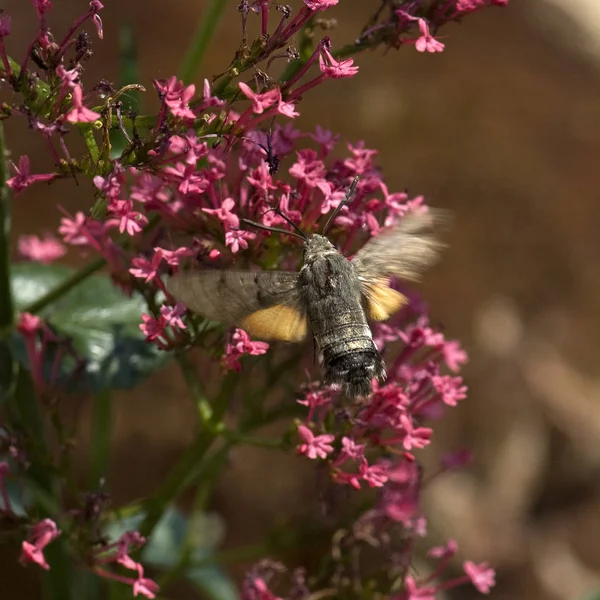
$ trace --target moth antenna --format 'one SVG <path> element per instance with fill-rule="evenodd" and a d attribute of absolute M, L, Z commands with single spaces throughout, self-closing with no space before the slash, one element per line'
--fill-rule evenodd
<path fill-rule="evenodd" d="M 295 232 L 276 227 L 268 226 L 253 221 L 242 217 L 239 221 L 256 228 L 272 232 L 274 232 L 286 235 L 291 235 L 305 241 L 309 238 L 295 226 L 302 235 Z"/>
<path fill-rule="evenodd" d="M 359 180 L 358 174 L 354 179 L 349 188 L 344 198 L 343 199 L 330 216 L 325 225 L 322 231 L 322 235 L 324 235 L 339 213 L 343 206 L 349 202 L 355 191 Z"/>

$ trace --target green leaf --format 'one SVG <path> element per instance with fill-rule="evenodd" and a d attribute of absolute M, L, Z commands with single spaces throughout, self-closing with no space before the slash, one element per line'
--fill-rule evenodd
<path fill-rule="evenodd" d="M 130 389 L 140 383 L 145 377 L 159 368 L 171 355 L 146 342 L 139 328 L 142 313 L 147 309 L 144 300 L 137 294 L 129 298 L 122 295 L 105 275 L 93 275 L 67 292 L 59 299 L 45 307 L 40 313 L 49 323 L 57 335 L 69 337 L 78 355 L 85 360 L 84 365 L 78 365 L 74 358 L 66 356 L 60 363 L 60 369 L 56 371 L 58 344 L 49 343 L 44 354 L 43 368 L 44 378 L 75 392 L 94 392 L 110 389 Z M 66 266 L 20 263 L 12 266 L 11 283 L 16 307 L 21 310 L 30 305 L 72 276 L 73 270 Z M 18 333 L 14 333 L 10 342 L 11 348 L 16 358 L 24 365 L 29 366 L 23 337 Z"/>
<path fill-rule="evenodd" d="M 579 599 L 581 600 L 600 600 L 600 588 L 599 588 L 594 591 L 590 592 L 584 596 Z"/>

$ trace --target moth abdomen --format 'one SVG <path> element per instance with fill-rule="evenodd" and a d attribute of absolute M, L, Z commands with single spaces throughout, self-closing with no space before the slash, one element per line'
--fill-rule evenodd
<path fill-rule="evenodd" d="M 324 361 L 325 383 L 335 383 L 340 385 L 345 393 L 352 398 L 368 396 L 372 391 L 372 381 L 374 377 L 380 380 L 385 379 L 385 367 L 382 357 L 375 348 L 370 350 L 350 351 L 344 350 Z"/>

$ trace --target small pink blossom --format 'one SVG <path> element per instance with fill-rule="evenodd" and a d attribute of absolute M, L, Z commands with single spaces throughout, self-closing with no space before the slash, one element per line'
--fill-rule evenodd
<path fill-rule="evenodd" d="M 72 97 L 73 109 L 65 116 L 66 120 L 72 123 L 80 123 L 93 122 L 101 118 L 100 114 L 90 109 L 86 108 L 83 104 L 83 91 L 81 85 L 77 84 L 72 88 Z"/>
<path fill-rule="evenodd" d="M 140 324 L 139 327 L 146 337 L 146 341 L 153 341 L 158 340 L 163 333 L 166 325 L 164 318 L 156 319 L 152 316 L 147 314 L 142 314 L 143 323 Z"/>
<path fill-rule="evenodd" d="M 19 194 L 30 185 L 37 182 L 54 180 L 59 175 L 55 173 L 49 174 L 30 175 L 30 161 L 28 156 L 22 155 L 19 159 L 17 166 L 11 161 L 9 161 L 11 166 L 16 173 L 14 177 L 8 179 L 6 183 L 8 187 L 12 190 L 15 196 Z"/>
<path fill-rule="evenodd" d="M 322 73 L 328 76 L 336 79 L 355 76 L 358 72 L 359 68 L 358 66 L 353 66 L 354 60 L 350 59 L 339 61 L 331 54 L 324 44 L 319 55 L 319 65 Z"/>
<path fill-rule="evenodd" d="M 323 11 L 334 6 L 338 4 L 339 0 L 304 0 L 305 5 L 312 10 L 319 11 Z"/>
<path fill-rule="evenodd" d="M 61 534 L 53 520 L 49 519 L 45 519 L 36 524 L 32 529 L 27 541 L 22 542 L 22 551 L 20 559 L 21 563 L 36 563 L 47 571 L 50 567 L 44 557 L 43 552 L 44 548 Z"/>
<path fill-rule="evenodd" d="M 10 15 L 4 14 L 0 14 L 0 39 L 9 35 L 10 35 L 12 27 L 12 20 Z"/>
<path fill-rule="evenodd" d="M 19 320 L 17 324 L 17 329 L 22 333 L 30 336 L 39 330 L 41 326 L 41 320 L 39 316 L 26 312 L 24 312 L 19 316 Z"/>
<path fill-rule="evenodd" d="M 193 120 L 196 116 L 189 106 L 189 102 L 193 97 L 195 93 L 195 87 L 193 84 L 186 86 L 173 75 L 166 82 L 154 81 L 155 86 L 164 99 L 165 105 L 169 108 L 171 113 L 175 116 L 184 119 Z"/>
<path fill-rule="evenodd" d="M 236 253 L 241 249 L 248 249 L 248 241 L 256 238 L 256 234 L 245 230 L 233 230 L 225 233 L 225 240 L 226 246 L 230 246 L 232 253 Z"/>
<path fill-rule="evenodd" d="M 466 397 L 467 386 L 462 385 L 462 377 L 454 377 L 447 375 L 441 376 L 433 376 L 431 380 L 435 390 L 439 393 L 442 400 L 445 404 L 452 407 L 456 406 L 458 402 Z"/>
<path fill-rule="evenodd" d="M 441 559 L 448 558 L 454 556 L 458 550 L 458 545 L 456 541 L 450 538 L 446 544 L 446 545 L 429 549 L 427 555 L 432 558 Z"/>
<path fill-rule="evenodd" d="M 181 317 L 186 313 L 186 307 L 181 303 L 177 303 L 175 306 L 163 305 L 160 310 L 161 315 L 164 319 L 167 325 L 181 329 L 186 329 L 186 326 L 183 322 Z"/>
<path fill-rule="evenodd" d="M 462 349 L 457 341 L 451 340 L 449 341 L 445 341 L 440 349 L 443 359 L 447 366 L 451 371 L 456 372 L 460 370 L 460 367 L 468 362 L 468 354 Z"/>
<path fill-rule="evenodd" d="M 33 0 L 33 4 L 36 11 L 39 19 L 42 19 L 45 13 L 52 8 L 52 0 Z"/>
<path fill-rule="evenodd" d="M 244 330 L 236 329 L 231 338 L 231 342 L 227 344 L 225 352 L 224 361 L 226 367 L 240 372 L 241 366 L 239 358 L 245 354 L 254 355 L 261 355 L 266 353 L 269 347 L 269 343 L 257 341 L 251 341 L 249 336 Z"/>
<path fill-rule="evenodd" d="M 433 432 L 431 428 L 421 427 L 414 427 L 411 419 L 405 415 L 400 415 L 400 421 L 404 431 L 404 436 L 403 445 L 406 450 L 410 450 L 413 448 L 423 448 L 430 444 L 430 440 Z"/>
<path fill-rule="evenodd" d="M 422 36 L 418 38 L 415 44 L 415 48 L 420 52 L 424 52 L 427 51 L 431 53 L 440 52 L 444 51 L 444 44 L 435 39 L 430 33 L 428 23 L 423 19 L 418 19 L 418 25 Z"/>
<path fill-rule="evenodd" d="M 480 593 L 487 594 L 491 591 L 491 589 L 495 584 L 495 571 L 486 563 L 476 564 L 470 561 L 465 561 L 463 564 L 463 569 L 475 587 Z"/>
<path fill-rule="evenodd" d="M 437 588 L 430 586 L 419 587 L 415 579 L 411 575 L 407 575 L 405 579 L 405 585 L 406 595 L 403 597 L 407 600 L 436 600 L 437 596 Z"/>
<path fill-rule="evenodd" d="M 299 453 L 305 455 L 310 459 L 314 459 L 318 458 L 325 459 L 329 453 L 333 452 L 333 447 L 331 444 L 335 439 L 335 435 L 325 434 L 315 436 L 311 430 L 303 424 L 298 427 L 298 432 L 304 443 L 298 446 Z"/>
<path fill-rule="evenodd" d="M 48 264 L 65 255 L 66 251 L 65 247 L 61 244 L 59 240 L 50 235 L 45 236 L 44 239 L 34 235 L 21 235 L 18 240 L 18 249 L 21 256 L 30 260 L 40 262 L 44 264 Z"/>
<path fill-rule="evenodd" d="M 232 211 L 236 206 L 236 202 L 231 198 L 228 197 L 223 200 L 220 207 L 215 209 L 203 208 L 202 211 L 215 216 L 222 222 L 226 230 L 229 229 L 235 229 L 239 228 L 239 217 Z"/>
<path fill-rule="evenodd" d="M 272 89 L 262 94 L 256 94 L 248 85 L 243 82 L 239 82 L 238 85 L 243 94 L 252 101 L 252 109 L 255 114 L 262 114 L 264 111 L 280 101 L 281 97 L 281 93 L 278 87 Z"/>
<path fill-rule="evenodd" d="M 77 85 L 80 77 L 80 73 L 78 69 L 67 70 L 63 65 L 59 65 L 56 69 L 56 75 L 60 78 L 62 82 L 61 86 L 62 90 L 74 89 Z"/>
<path fill-rule="evenodd" d="M 132 263 L 133 267 L 128 270 L 134 277 L 142 279 L 147 283 L 157 278 L 160 264 L 164 256 L 162 249 L 156 247 L 151 261 L 144 257 L 136 257 L 132 259 Z"/>
<path fill-rule="evenodd" d="M 118 218 L 106 220 L 106 224 L 110 227 L 118 225 L 120 234 L 126 231 L 128 235 L 133 236 L 142 231 L 143 227 L 148 223 L 148 218 L 140 212 L 133 210 L 133 200 L 114 200 L 109 203 L 108 208 L 109 214 Z"/>
<path fill-rule="evenodd" d="M 136 598 L 140 594 L 148 598 L 153 599 L 156 595 L 160 589 L 157 583 L 150 579 L 141 577 L 135 581 L 133 585 L 133 594 Z"/>

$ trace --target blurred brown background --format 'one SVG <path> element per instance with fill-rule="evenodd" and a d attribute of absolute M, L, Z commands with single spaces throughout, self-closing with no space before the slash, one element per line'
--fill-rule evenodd
<path fill-rule="evenodd" d="M 342 134 L 342 139 L 377 148 L 389 188 L 424 195 L 431 205 L 449 208 L 455 215 L 449 251 L 424 283 L 423 292 L 431 304 L 433 320 L 442 323 L 448 336 L 462 340 L 472 359 L 464 372 L 471 394 L 436 430 L 434 447 L 421 455 L 432 465 L 439 451 L 468 445 L 478 457 L 473 469 L 437 480 L 425 494 L 432 542 L 451 536 L 461 544 L 461 559 L 486 560 L 498 568 L 498 585 L 490 597 L 506 599 L 574 600 L 600 585 L 600 375 L 600 278 L 597 273 L 600 259 L 600 76 L 600 9 L 594 0 L 568 2 L 512 1 L 506 9 L 489 9 L 442 30 L 445 53 L 425 56 L 408 47 L 381 57 L 378 52 L 358 56 L 359 76 L 326 84 L 305 98 L 297 126 L 308 131 L 318 123 Z M 110 488 L 117 501 L 129 500 L 154 490 L 193 435 L 191 408 L 178 372 L 169 368 L 118 400 Z M 301 515 L 315 506 L 311 464 L 250 448 L 233 456 L 212 505 L 227 521 L 226 546 L 257 541 L 276 512 Z M 105 41 L 94 43 L 95 55 L 85 76 L 86 82 L 116 78 L 118 24 L 129 19 L 137 36 L 142 83 L 150 88 L 150 77 L 167 77 L 177 71 L 192 31 L 206 4 L 201 1 L 131 0 L 105 4 Z M 15 201 L 15 234 L 54 230 L 58 222 L 57 201 L 70 210 L 90 206 L 90 188 L 67 180 L 50 187 L 33 187 Z M 226 67 L 239 41 L 239 20 L 232 0 L 230 14 L 214 42 L 201 75 L 210 77 Z M 9 52 L 20 60 L 35 24 L 30 2 L 10 0 L 3 4 L 14 20 Z M 37 597 L 34 571 L 17 568 L 14 555 L 4 555 L 0 563 L 1 589 L 12 589 L 11 598 Z M 35 138 L 13 119 L 6 132 L 15 157 L 28 152 L 35 172 L 43 172 L 49 160 Z M 345 1 L 336 10 L 341 27 L 331 35 L 337 47 L 355 36 L 371 3 Z M 78 0 L 68 3 L 56 2 L 49 22 L 58 36 L 88 2 Z M 475 595 L 466 589 L 453 597 L 470 598 Z M 90 420 L 82 416 L 82 440 Z"/>

